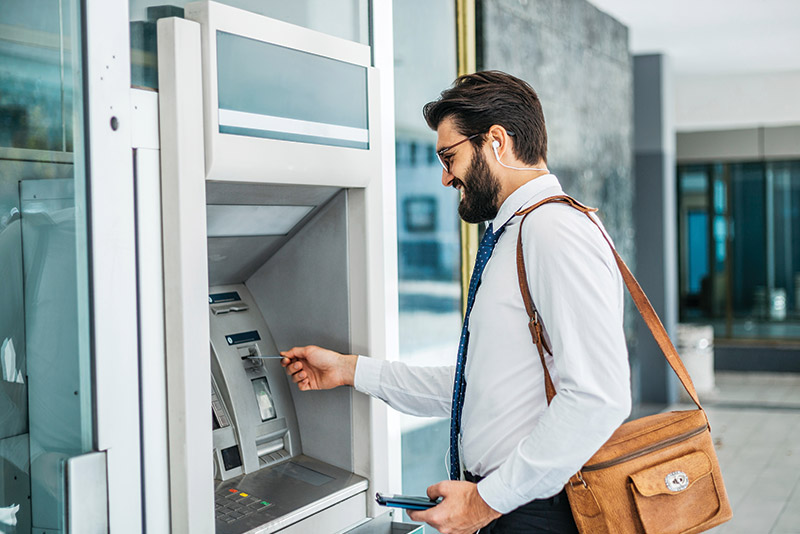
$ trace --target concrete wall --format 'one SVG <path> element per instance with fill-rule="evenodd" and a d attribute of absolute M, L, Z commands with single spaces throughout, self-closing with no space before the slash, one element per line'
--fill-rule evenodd
<path fill-rule="evenodd" d="M 542 101 L 549 137 L 548 163 L 568 193 L 586 203 L 600 208 L 602 218 L 625 259 L 633 259 L 632 183 L 632 108 L 633 104 L 632 61 L 628 49 L 628 33 L 626 27 L 584 0 L 478 0 L 478 68 L 502 70 L 523 78 L 533 86 Z"/>
<path fill-rule="evenodd" d="M 632 207 L 634 185 L 632 169 L 633 102 L 632 61 L 628 47 L 627 27 L 583 0 L 477 0 L 478 70 L 498 69 L 520 77 L 532 85 L 542 101 L 549 137 L 548 166 L 559 178 L 567 193 L 588 204 L 600 208 L 600 215 L 626 262 L 635 270 L 634 225 Z M 628 313 L 629 339 L 634 340 L 632 321 L 635 311 L 631 306 Z M 638 387 L 634 383 L 634 399 L 638 400 Z M 636 357 L 631 351 L 635 370 Z"/>

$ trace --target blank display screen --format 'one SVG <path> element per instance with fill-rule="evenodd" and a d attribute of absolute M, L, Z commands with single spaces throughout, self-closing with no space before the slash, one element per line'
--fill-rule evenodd
<path fill-rule="evenodd" d="M 217 60 L 219 133 L 365 149 L 369 148 L 368 93 L 367 68 L 331 58 L 223 32 L 217 31 Z"/>

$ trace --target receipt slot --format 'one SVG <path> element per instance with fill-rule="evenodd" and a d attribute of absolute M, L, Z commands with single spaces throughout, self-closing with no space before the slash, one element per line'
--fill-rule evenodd
<path fill-rule="evenodd" d="M 291 346 L 315 344 L 346 353 L 383 355 L 388 352 L 385 307 L 396 281 L 383 253 L 396 238 L 382 207 L 394 183 L 381 176 L 380 84 L 369 47 L 212 2 L 198 2 L 185 6 L 185 19 L 161 19 L 158 23 L 159 93 L 169 458 L 170 514 L 173 532 L 234 534 L 280 532 L 286 534 L 364 532 L 411 532 L 419 527 L 397 523 L 368 496 L 376 491 L 390 489 L 386 407 L 349 388 L 301 393 L 274 356 Z"/>

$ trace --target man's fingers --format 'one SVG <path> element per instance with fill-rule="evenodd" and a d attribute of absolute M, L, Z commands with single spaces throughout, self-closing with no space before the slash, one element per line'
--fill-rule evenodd
<path fill-rule="evenodd" d="M 446 495 L 446 484 L 450 481 L 443 481 L 432 485 L 427 488 L 427 495 L 430 500 L 435 500 Z"/>
<path fill-rule="evenodd" d="M 429 508 L 429 510 L 406 510 L 407 514 L 412 521 L 429 523 L 431 520 L 430 516 L 432 512 Z"/>
<path fill-rule="evenodd" d="M 313 346 L 306 346 L 304 347 L 294 347 L 286 351 L 280 351 L 281 356 L 291 359 L 306 358 L 311 351 L 317 347 Z"/>
<path fill-rule="evenodd" d="M 303 363 L 299 361 L 295 361 L 284 364 L 285 359 L 280 362 L 285 368 L 287 373 L 293 375 L 297 374 L 299 372 L 303 371 L 304 367 Z"/>

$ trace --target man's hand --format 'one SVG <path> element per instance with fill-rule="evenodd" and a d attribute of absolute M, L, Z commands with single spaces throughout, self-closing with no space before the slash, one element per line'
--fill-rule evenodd
<path fill-rule="evenodd" d="M 343 385 L 353 385 L 357 358 L 355 355 L 345 355 L 315 346 L 307 346 L 305 347 L 296 347 L 280 353 L 283 357 L 281 363 L 301 391 L 330 389 Z"/>
<path fill-rule="evenodd" d="M 443 481 L 437 484 L 430 486 L 427 490 L 428 497 L 434 500 L 443 497 L 442 502 L 436 506 L 424 511 L 407 511 L 408 515 L 412 520 L 428 523 L 443 534 L 474 534 L 476 531 L 502 515 L 490 507 L 481 497 L 474 483 L 462 481 Z"/>

